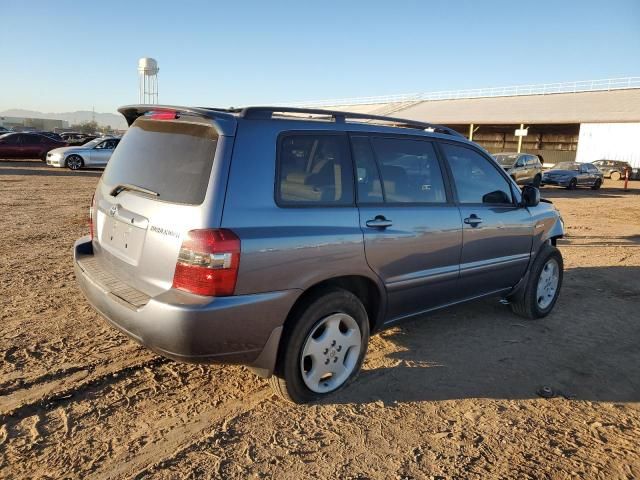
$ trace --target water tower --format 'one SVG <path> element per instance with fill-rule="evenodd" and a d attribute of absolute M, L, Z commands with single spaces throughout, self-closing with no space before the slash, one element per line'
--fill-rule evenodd
<path fill-rule="evenodd" d="M 156 59 L 145 57 L 139 59 L 138 64 L 139 86 L 139 103 L 144 104 L 158 104 L 158 81 L 157 76 L 159 69 Z"/>

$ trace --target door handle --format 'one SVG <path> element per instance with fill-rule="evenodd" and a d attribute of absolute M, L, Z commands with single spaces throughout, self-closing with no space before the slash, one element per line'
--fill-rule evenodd
<path fill-rule="evenodd" d="M 471 214 L 470 217 L 464 219 L 464 223 L 470 225 L 474 227 L 482 223 L 482 219 L 476 216 L 478 215 L 475 214 Z"/>
<path fill-rule="evenodd" d="M 372 219 L 366 221 L 366 226 L 372 228 L 386 228 L 392 226 L 392 221 L 387 219 L 383 216 L 379 215 Z"/>

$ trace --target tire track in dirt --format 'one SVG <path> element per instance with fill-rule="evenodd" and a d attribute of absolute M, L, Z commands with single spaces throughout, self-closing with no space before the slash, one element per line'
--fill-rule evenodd
<path fill-rule="evenodd" d="M 148 444 L 133 457 L 126 453 L 112 459 L 101 468 L 85 477 L 98 480 L 118 478 L 141 479 L 167 464 L 185 456 L 190 451 L 196 449 L 200 446 L 221 438 L 235 419 L 252 410 L 260 403 L 270 398 L 274 394 L 267 388 L 263 388 L 241 399 L 232 400 L 229 404 L 206 409 L 185 422 L 180 418 L 172 417 L 167 424 L 161 426 L 170 429 L 169 434 L 162 436 L 158 441 Z"/>
<path fill-rule="evenodd" d="M 81 371 L 95 368 L 101 363 L 97 362 L 94 362 L 89 364 L 66 367 L 67 368 L 61 368 L 55 371 L 29 379 L 18 378 L 16 381 L 0 384 L 0 398 L 7 396 L 18 390 L 26 390 L 44 383 L 52 383 L 58 380 L 62 380 L 69 376 Z"/>
<path fill-rule="evenodd" d="M 162 357 L 155 356 L 143 361 L 130 364 L 120 365 L 116 369 L 110 368 L 103 369 L 104 364 L 96 367 L 86 366 L 69 375 L 42 383 L 37 383 L 30 388 L 19 390 L 2 399 L 0 403 L 0 423 L 4 423 L 10 420 L 18 420 L 32 415 L 42 408 L 52 408 L 61 404 L 65 404 L 92 388 L 105 388 L 114 383 L 130 376 L 141 370 L 154 367 L 171 362 L 171 360 Z"/>
<path fill-rule="evenodd" d="M 224 448 L 231 440 L 226 437 L 234 422 L 244 416 L 253 414 L 257 406 L 274 395 L 270 388 L 264 388 L 220 408 L 216 407 L 209 409 L 200 414 L 188 423 L 176 427 L 177 438 L 167 438 L 174 437 L 174 433 L 167 437 L 163 437 L 163 441 L 148 445 L 147 452 L 139 452 L 134 460 L 121 463 L 120 459 L 113 459 L 119 466 L 115 471 L 112 467 L 106 475 L 96 472 L 96 476 L 91 475 L 86 478 L 102 480 L 110 478 L 117 478 L 128 471 L 137 471 L 127 478 L 134 480 L 141 480 L 150 476 L 172 464 L 184 460 L 190 452 L 201 450 L 204 445 L 222 449 L 219 456 L 207 450 L 209 456 L 216 457 L 218 464 L 218 475 L 223 475 L 220 470 L 223 466 Z M 375 389 L 378 384 L 391 374 L 391 370 L 387 369 L 369 372 L 365 378 L 359 380 L 363 389 Z M 375 350 L 373 358 L 381 358 L 390 352 L 383 350 Z M 335 399 L 330 399 L 325 402 L 317 402 L 318 406 L 331 405 Z M 138 467 L 151 458 L 151 462 L 141 468 Z M 286 403 L 284 407 L 296 407 L 290 403 Z M 178 425 L 180 420 L 176 419 L 171 423 Z M 189 442 L 189 437 L 198 437 Z M 160 453 L 165 455 L 157 458 Z"/>

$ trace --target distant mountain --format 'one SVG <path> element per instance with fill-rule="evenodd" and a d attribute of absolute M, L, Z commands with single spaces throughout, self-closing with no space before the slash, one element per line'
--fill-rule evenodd
<path fill-rule="evenodd" d="M 81 111 L 58 113 L 45 113 L 37 111 L 18 109 L 10 109 L 0 112 L 0 116 L 5 116 L 35 118 L 55 119 L 68 121 L 70 125 L 91 121 L 94 115 L 97 123 L 101 126 L 109 126 L 116 129 L 126 129 L 127 125 L 123 116 L 119 114 L 109 113 L 101 113 L 89 111 Z"/>

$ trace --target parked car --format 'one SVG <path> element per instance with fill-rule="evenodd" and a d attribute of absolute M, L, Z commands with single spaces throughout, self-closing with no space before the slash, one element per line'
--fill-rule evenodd
<path fill-rule="evenodd" d="M 54 132 L 44 131 L 40 131 L 42 132 L 37 132 L 48 137 L 59 141 L 64 142 L 64 139 L 58 134 Z"/>
<path fill-rule="evenodd" d="M 99 137 L 98 135 L 88 134 L 76 132 L 62 132 L 61 137 L 70 145 L 82 145 L 87 143 Z"/>
<path fill-rule="evenodd" d="M 569 189 L 574 189 L 580 186 L 588 186 L 595 190 L 599 189 L 603 182 L 603 175 L 596 166 L 590 163 L 562 162 L 554 166 L 554 168 L 543 173 L 542 181 L 542 185 L 553 185 L 565 187 Z"/>
<path fill-rule="evenodd" d="M 504 168 L 511 177 L 520 185 L 533 185 L 538 188 L 541 183 L 543 167 L 538 155 L 523 153 L 498 153 L 493 155 L 500 166 Z"/>
<path fill-rule="evenodd" d="M 531 319 L 548 316 L 557 300 L 563 277 L 563 259 L 554 242 L 565 234 L 562 219 L 550 201 L 541 201 L 538 188 L 526 186 L 521 190 L 487 152 L 449 128 L 394 118 L 318 110 L 258 107 L 228 110 L 140 105 L 120 108 L 130 126 L 98 182 L 89 215 L 89 235 L 76 241 L 73 263 L 79 285 L 89 302 L 114 326 L 161 355 L 185 362 L 243 363 L 270 380 L 274 389 L 281 397 L 298 403 L 318 400 L 350 383 L 360 370 L 370 335 L 404 320 L 455 304 L 483 297 L 506 298 L 515 313 Z"/>
<path fill-rule="evenodd" d="M 47 152 L 53 149 L 65 146 L 65 142 L 59 141 L 38 133 L 13 132 L 0 136 L 0 158 L 38 158 L 45 161 Z"/>
<path fill-rule="evenodd" d="M 118 138 L 104 137 L 100 137 L 80 146 L 72 146 L 55 149 L 47 153 L 46 164 L 55 167 L 66 167 L 72 170 L 77 170 L 86 167 L 105 167 L 120 140 Z"/>
<path fill-rule="evenodd" d="M 628 162 L 611 160 L 599 160 L 592 163 L 602 172 L 604 176 L 613 180 L 617 180 L 624 179 L 628 169 L 630 177 L 631 177 L 633 171 L 632 167 Z"/>

